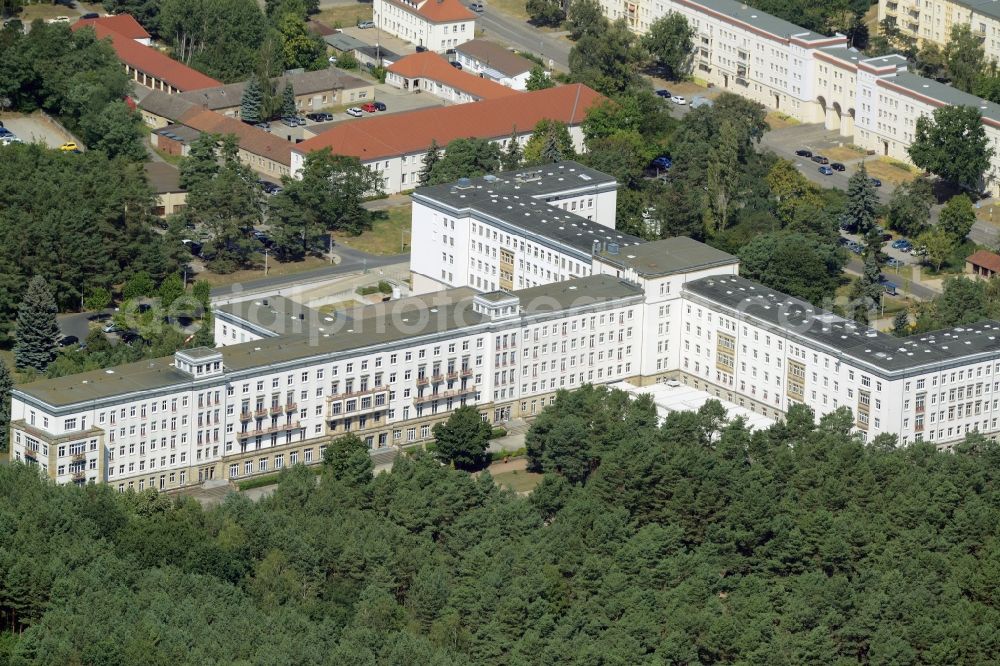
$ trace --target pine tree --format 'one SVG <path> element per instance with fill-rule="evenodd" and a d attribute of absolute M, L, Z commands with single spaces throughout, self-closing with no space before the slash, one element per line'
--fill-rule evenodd
<path fill-rule="evenodd" d="M 874 227 L 879 204 L 877 195 L 863 162 L 856 173 L 850 177 L 848 185 L 847 200 L 845 208 L 845 217 L 858 234 L 865 235 Z"/>
<path fill-rule="evenodd" d="M 11 393 L 13 386 L 13 381 L 9 369 L 4 361 L 0 358 L 0 451 L 4 451 L 8 450 L 9 444 L 9 425 L 11 413 Z"/>
<path fill-rule="evenodd" d="M 263 120 L 261 116 L 263 97 L 263 91 L 256 76 L 251 75 L 245 86 L 241 99 L 240 110 L 240 116 L 245 122 L 252 123 L 257 123 Z"/>
<path fill-rule="evenodd" d="M 439 146 L 433 138 L 432 142 L 424 157 L 423 164 L 418 175 L 419 182 L 421 186 L 425 186 L 429 184 L 434 166 L 439 162 L 441 158 Z"/>
<path fill-rule="evenodd" d="M 294 91 L 291 82 L 288 82 L 284 88 L 282 102 L 282 116 L 287 117 L 296 115 L 297 111 Z"/>
<path fill-rule="evenodd" d="M 880 267 L 877 258 L 877 252 L 868 252 L 865 261 L 864 270 L 859 282 L 859 298 L 865 305 L 867 309 L 874 307 L 879 302 L 883 288 L 881 281 L 882 277 Z"/>
<path fill-rule="evenodd" d="M 542 157 L 543 163 L 555 163 L 560 162 L 563 158 L 558 139 L 553 132 L 547 135 L 542 153 Z"/>
<path fill-rule="evenodd" d="M 56 320 L 57 306 L 44 278 L 37 275 L 32 278 L 19 308 L 15 331 L 16 341 L 14 347 L 15 363 L 18 368 L 32 368 L 43 372 L 54 359 L 61 335 Z"/>
<path fill-rule="evenodd" d="M 517 135 L 516 125 L 512 131 L 506 151 L 501 156 L 501 166 L 502 170 L 507 171 L 515 170 L 521 166 L 523 154 Z"/>
<path fill-rule="evenodd" d="M 894 317 L 892 333 L 898 337 L 904 337 L 909 334 L 910 330 L 909 325 L 909 314 L 907 310 L 902 310 Z"/>

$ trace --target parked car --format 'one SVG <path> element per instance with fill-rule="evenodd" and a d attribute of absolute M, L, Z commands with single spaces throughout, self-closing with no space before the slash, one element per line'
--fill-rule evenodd
<path fill-rule="evenodd" d="M 871 179 L 870 177 L 871 184 L 875 187 L 880 187 L 882 186 L 882 182 L 880 179 L 872 177 Z"/>
<path fill-rule="evenodd" d="M 323 122 L 332 121 L 334 118 L 333 114 L 326 112 L 316 112 L 312 113 L 306 114 L 306 118 L 315 122 Z"/>
<path fill-rule="evenodd" d="M 664 89 L 659 89 L 654 92 L 658 96 L 667 99 L 671 99 L 671 94 L 668 90 Z"/>
<path fill-rule="evenodd" d="M 298 125 L 297 119 L 293 117 L 281 117 L 281 123 L 286 126 L 291 127 L 297 127 Z"/>
<path fill-rule="evenodd" d="M 478 13 L 482 13 L 485 8 L 482 2 L 474 2 L 469 5 L 469 9 L 473 11 Z"/>
<path fill-rule="evenodd" d="M 328 58 L 328 62 L 331 64 L 336 64 L 337 60 L 336 56 L 329 56 Z"/>
<path fill-rule="evenodd" d="M 827 165 L 829 162 L 828 158 L 819 154 L 815 154 L 811 156 L 811 160 L 819 164 Z"/>
<path fill-rule="evenodd" d="M 369 113 L 373 113 L 377 111 L 377 108 L 374 102 L 367 102 L 360 107 L 363 111 Z"/>
<path fill-rule="evenodd" d="M 672 165 L 672 161 L 670 157 L 665 155 L 661 155 L 653 160 L 652 163 L 653 166 L 659 169 L 670 169 Z"/>
<path fill-rule="evenodd" d="M 120 332 L 124 329 L 122 329 L 113 322 L 108 324 L 102 328 L 102 332 L 106 333 L 115 333 Z"/>
<path fill-rule="evenodd" d="M 912 249 L 912 245 L 910 241 L 904 238 L 900 238 L 892 242 L 891 247 L 898 250 L 904 251 L 908 251 Z"/>
<path fill-rule="evenodd" d="M 428 50 L 426 46 L 419 45 L 415 47 L 415 51 L 418 53 L 422 52 L 426 52 Z"/>
<path fill-rule="evenodd" d="M 118 336 L 123 343 L 131 345 L 138 341 L 142 341 L 142 338 L 138 332 L 130 330 L 124 331 Z"/>
<path fill-rule="evenodd" d="M 82 14 L 81 19 L 87 20 L 92 19 L 97 19 L 99 18 L 99 14 L 92 12 Z"/>
<path fill-rule="evenodd" d="M 450 61 L 450 65 L 455 68 L 459 70 L 463 70 L 463 66 L 460 62 L 456 61 Z"/>
<path fill-rule="evenodd" d="M 9 133 L 5 135 L 0 135 L 0 145 L 9 145 L 15 143 L 23 143 L 16 135 Z"/>
<path fill-rule="evenodd" d="M 384 103 L 379 101 L 374 101 L 376 102 L 373 102 L 377 111 L 386 111 L 387 107 Z"/>
<path fill-rule="evenodd" d="M 3 127 L 0 127 L 0 137 L 9 136 L 13 136 L 13 133 L 9 130 Z"/>
<path fill-rule="evenodd" d="M 67 335 L 62 338 L 59 342 L 59 346 L 64 348 L 79 343 L 79 337 L 72 335 Z"/>
<path fill-rule="evenodd" d="M 896 268 L 900 267 L 904 265 L 902 261 L 893 257 L 889 257 L 886 262 L 886 265 L 890 267 Z"/>
<path fill-rule="evenodd" d="M 812 157 L 812 151 L 805 149 L 800 149 L 795 151 L 796 155 L 801 157 L 810 158 Z"/>
<path fill-rule="evenodd" d="M 266 122 L 261 122 L 254 124 L 255 127 L 263 130 L 269 132 L 271 128 L 270 123 L 265 121 Z"/>
<path fill-rule="evenodd" d="M 833 170 L 829 166 L 823 165 L 818 168 L 818 172 L 826 176 L 833 175 Z"/>
<path fill-rule="evenodd" d="M 356 107 L 351 107 L 346 110 L 347 114 L 353 117 L 359 117 L 363 116 L 363 112 L 360 108 Z"/>
<path fill-rule="evenodd" d="M 687 103 L 686 98 L 678 95 L 674 95 L 669 99 L 673 102 L 679 105 L 686 105 Z"/>
<path fill-rule="evenodd" d="M 375 22 L 368 20 L 363 21 L 358 21 L 357 27 L 361 29 L 370 29 L 375 28 Z"/>
<path fill-rule="evenodd" d="M 78 145 L 74 142 L 66 142 L 60 146 L 60 150 L 64 152 L 78 151 Z"/>
<path fill-rule="evenodd" d="M 266 180 L 260 179 L 258 183 L 260 187 L 266 194 L 273 195 L 281 191 L 281 187 L 275 183 Z"/>
<path fill-rule="evenodd" d="M 834 162 L 829 165 L 835 171 L 843 172 L 847 169 L 844 164 L 838 162 Z"/>

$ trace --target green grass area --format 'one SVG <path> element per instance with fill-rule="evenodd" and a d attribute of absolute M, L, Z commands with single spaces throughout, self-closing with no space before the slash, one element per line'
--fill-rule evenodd
<path fill-rule="evenodd" d="M 367 4 L 357 3 L 357 4 L 338 6 L 325 9 L 313 16 L 313 20 L 317 20 L 332 28 L 355 27 L 359 21 L 372 20 L 373 16 L 373 8 L 372 4 Z"/>
<path fill-rule="evenodd" d="M 543 474 L 534 473 L 521 470 L 514 470 L 500 473 L 493 476 L 495 482 L 502 487 L 510 489 L 516 492 L 531 492 L 543 479 Z"/>
<path fill-rule="evenodd" d="M 356 236 L 340 233 L 334 233 L 334 237 L 337 243 L 362 251 L 381 256 L 398 254 L 405 251 L 410 247 L 411 204 L 407 204 L 375 213 L 375 219 L 373 229 Z"/>
<path fill-rule="evenodd" d="M 237 482 L 237 488 L 241 491 L 277 484 L 282 472 L 278 472 Z M 323 469 L 321 465 L 307 467 L 307 469 L 317 475 L 321 474 Z"/>
<path fill-rule="evenodd" d="M 263 254 L 259 265 L 252 269 L 241 270 L 226 274 L 219 274 L 206 270 L 197 274 L 196 279 L 208 281 L 213 287 L 230 285 L 269 277 L 295 274 L 331 265 L 327 258 L 308 257 L 301 261 L 293 262 L 278 262 L 272 257 L 268 257 L 268 269 L 266 277 L 263 268 Z"/>
<path fill-rule="evenodd" d="M 322 314 L 331 314 L 338 311 L 346 310 L 361 306 L 360 302 L 353 300 L 347 300 L 321 306 L 317 310 Z"/>

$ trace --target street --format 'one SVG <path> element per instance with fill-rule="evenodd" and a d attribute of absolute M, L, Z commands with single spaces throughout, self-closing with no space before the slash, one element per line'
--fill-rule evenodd
<path fill-rule="evenodd" d="M 485 11 L 478 15 L 477 23 L 483 30 L 483 37 L 490 40 L 505 42 L 521 50 L 533 53 L 541 57 L 550 69 L 569 71 L 569 53 L 573 45 L 559 36 L 566 33 L 546 33 L 519 19 L 505 15 L 493 9 L 487 4 Z"/>

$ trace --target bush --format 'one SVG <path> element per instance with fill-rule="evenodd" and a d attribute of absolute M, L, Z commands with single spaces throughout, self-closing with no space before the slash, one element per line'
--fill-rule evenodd
<path fill-rule="evenodd" d="M 527 451 L 526 447 L 522 447 L 513 451 L 499 451 L 490 453 L 491 460 L 494 462 L 501 461 L 505 458 L 515 458 L 522 457 L 527 455 Z"/>
<path fill-rule="evenodd" d="M 380 280 L 377 286 L 377 291 L 383 294 L 390 295 L 392 294 L 393 289 L 392 285 L 388 282 L 384 280 Z"/>
<path fill-rule="evenodd" d="M 507 435 L 507 430 L 502 427 L 497 427 L 492 429 L 490 436 L 490 439 L 496 439 Z"/>
<path fill-rule="evenodd" d="M 371 285 L 363 287 L 358 287 L 355 292 L 360 295 L 365 296 L 380 292 L 379 286 L 374 285 Z"/>
<path fill-rule="evenodd" d="M 282 471 L 237 482 L 237 488 L 241 491 L 277 484 L 283 472 Z M 309 471 L 318 476 L 322 473 L 323 469 L 321 465 L 315 465 L 307 468 Z"/>

